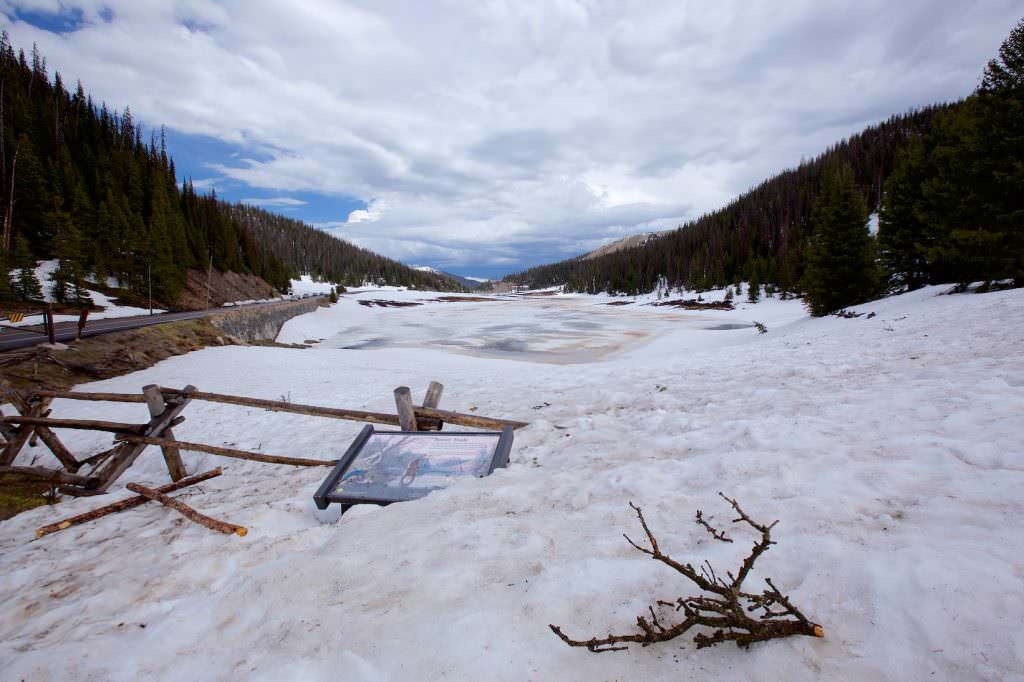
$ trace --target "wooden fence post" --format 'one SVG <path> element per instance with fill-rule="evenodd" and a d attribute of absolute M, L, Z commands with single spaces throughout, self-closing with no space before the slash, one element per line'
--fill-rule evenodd
<path fill-rule="evenodd" d="M 408 387 L 402 386 L 394 389 L 394 395 L 400 427 L 402 431 L 417 431 L 417 421 L 411 396 L 411 392 Z"/>
<path fill-rule="evenodd" d="M 437 408 L 440 402 L 444 387 L 441 383 L 432 380 L 429 385 L 423 401 L 423 407 Z"/>
<path fill-rule="evenodd" d="M 35 426 L 28 424 L 22 424 L 16 429 L 3 450 L 0 454 L 0 465 L 7 466 L 12 464 L 20 451 L 33 434 L 37 435 L 69 472 L 75 473 L 81 465 L 52 430 L 45 426 Z M 13 389 L 5 388 L 3 392 L 14 407 L 23 416 L 41 416 L 47 409 L 53 398 L 43 398 L 37 401 L 26 400 L 21 393 Z"/>
<path fill-rule="evenodd" d="M 99 474 L 102 480 L 98 490 L 104 491 L 128 469 L 147 447 L 146 443 L 132 443 L 126 442 L 117 448 Z M 157 417 L 153 417 L 142 435 L 156 437 L 161 437 L 167 427 L 171 425 L 191 400 L 186 393 L 196 390 L 194 386 L 188 385 L 178 398 L 174 398 L 166 403 L 167 408 Z"/>
<path fill-rule="evenodd" d="M 444 388 L 443 384 L 436 381 L 431 381 L 428 386 L 422 405 L 429 408 L 437 408 L 440 402 Z M 430 430 L 441 431 L 444 425 L 444 421 L 437 421 L 436 425 L 427 420 L 418 420 L 417 424 L 420 430 Z"/>
<path fill-rule="evenodd" d="M 175 446 L 163 445 L 161 449 L 172 481 L 178 481 L 186 476 L 187 472 L 182 460 L 179 449 Z M 143 392 L 151 418 L 155 419 L 161 416 L 168 408 L 167 404 L 159 386 L 153 384 L 143 387 Z M 176 440 L 172 431 L 171 426 L 167 426 L 160 436 L 169 440 Z"/>
<path fill-rule="evenodd" d="M 53 309 L 53 304 L 48 302 L 46 309 L 44 318 L 48 336 L 49 345 L 55 345 L 56 341 L 54 324 Z"/>

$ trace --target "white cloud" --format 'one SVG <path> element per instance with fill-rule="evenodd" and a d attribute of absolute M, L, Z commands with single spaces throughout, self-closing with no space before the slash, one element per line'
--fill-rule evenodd
<path fill-rule="evenodd" d="M 254 206 L 269 207 L 296 207 L 306 205 L 307 201 L 289 197 L 256 197 L 254 198 L 243 198 L 240 202 Z"/>
<path fill-rule="evenodd" d="M 368 222 L 377 222 L 381 217 L 383 208 L 379 201 L 372 201 L 367 204 L 367 209 L 357 209 L 350 212 L 346 222 L 348 224 L 354 224 Z"/>
<path fill-rule="evenodd" d="M 244 146 L 242 157 L 210 168 L 226 179 L 270 192 L 316 192 L 374 199 L 370 206 L 326 227 L 388 255 L 449 266 L 476 262 L 515 265 L 543 253 L 550 258 L 575 255 L 603 241 L 648 229 L 661 229 L 713 209 L 765 178 L 868 124 L 909 108 L 970 93 L 985 62 L 1019 18 L 1019 4 L 1010 0 L 964 3 L 862 1 L 824 4 L 801 0 L 779 3 L 632 2 L 451 0 L 439 3 L 237 0 L 60 0 L 61 7 L 80 9 L 87 24 L 72 34 L 55 35 L 9 18 L 5 23 L 16 46 L 37 44 L 67 83 L 79 77 L 96 97 L 147 122 Z M 0 7 L 29 6 L 12 0 L 0 0 Z"/>
<path fill-rule="evenodd" d="M 202 179 L 194 179 L 190 181 L 195 190 L 202 192 L 212 189 L 223 182 L 223 178 L 206 178 Z"/>

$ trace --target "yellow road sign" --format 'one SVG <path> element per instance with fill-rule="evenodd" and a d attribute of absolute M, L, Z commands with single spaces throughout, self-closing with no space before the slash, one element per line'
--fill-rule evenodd
<path fill-rule="evenodd" d="M 24 314 L 20 312 L 12 312 L 8 314 L 8 318 L 11 323 L 16 323 L 21 322 L 24 318 Z"/>

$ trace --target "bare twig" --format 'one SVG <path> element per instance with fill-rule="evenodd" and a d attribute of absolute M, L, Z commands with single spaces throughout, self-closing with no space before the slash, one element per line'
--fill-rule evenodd
<path fill-rule="evenodd" d="M 704 519 L 703 514 L 701 510 L 696 510 L 696 523 L 704 527 L 712 537 L 723 542 L 730 543 L 734 542 L 731 538 L 727 537 L 726 533 L 711 526 L 709 522 Z"/>
<path fill-rule="evenodd" d="M 698 572 L 690 563 L 680 563 L 663 554 L 639 507 L 630 502 L 630 506 L 636 513 L 650 547 L 641 546 L 625 535 L 627 542 L 637 550 L 675 569 L 708 594 L 681 597 L 674 601 L 659 600 L 648 608 L 649 618 L 640 615 L 636 621 L 638 632 L 577 640 L 566 635 L 559 626 L 549 625 L 550 629 L 568 645 L 585 648 L 596 653 L 625 650 L 630 642 L 644 646 L 673 639 L 696 626 L 712 628 L 711 633 L 699 632 L 693 637 L 698 649 L 730 641 L 745 648 L 756 642 L 796 635 L 824 637 L 823 627 L 807 619 L 775 585 L 770 578 L 766 579 L 767 587 L 761 594 L 744 592 L 741 587 L 758 558 L 772 545 L 771 532 L 778 521 L 763 525 L 750 518 L 736 501 L 719 493 L 739 516 L 732 523 L 745 523 L 761 534 L 735 575 L 728 571 L 729 583 L 720 578 L 709 562 L 703 561 Z M 724 542 L 733 542 L 724 532 L 711 526 L 698 509 L 695 521 L 717 539 Z M 658 609 L 682 612 L 683 620 L 673 625 L 662 624 Z M 755 618 L 747 614 L 759 611 Z"/>

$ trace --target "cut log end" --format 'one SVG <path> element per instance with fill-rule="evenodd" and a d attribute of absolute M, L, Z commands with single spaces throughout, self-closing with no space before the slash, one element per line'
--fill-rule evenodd
<path fill-rule="evenodd" d="M 237 535 L 243 537 L 247 535 L 248 531 L 246 527 L 240 526 L 236 526 L 234 531 Z"/>
<path fill-rule="evenodd" d="M 825 638 L 825 633 L 824 629 L 821 625 L 815 624 L 814 627 L 814 636 L 820 638 Z"/>

